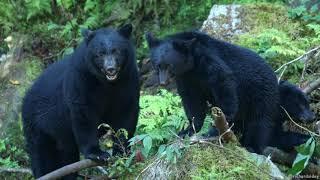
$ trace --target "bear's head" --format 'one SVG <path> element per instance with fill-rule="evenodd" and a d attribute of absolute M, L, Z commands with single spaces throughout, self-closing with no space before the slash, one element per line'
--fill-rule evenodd
<path fill-rule="evenodd" d="M 314 121 L 315 119 L 315 115 L 310 109 L 309 102 L 308 98 L 301 89 L 294 85 L 286 81 L 281 81 L 279 84 L 280 97 L 281 101 L 281 106 L 284 107 L 291 117 L 301 123 L 310 123 Z M 286 118 L 286 113 L 282 112 L 285 116 Z"/>
<path fill-rule="evenodd" d="M 86 29 L 82 29 L 82 34 L 84 38 L 84 42 L 86 45 L 86 51 L 85 55 L 86 61 L 89 67 L 89 71 L 100 78 L 102 78 L 112 82 L 116 81 L 124 70 L 131 62 L 134 57 L 134 50 L 130 40 L 132 29 L 132 24 L 128 24 L 116 29 L 104 28 L 93 31 Z"/>
<path fill-rule="evenodd" d="M 152 63 L 154 70 L 158 73 L 160 85 L 165 85 L 169 78 L 181 75 L 193 69 L 194 65 L 193 59 L 191 55 L 191 49 L 196 39 L 189 40 L 185 40 L 171 39 L 169 38 L 160 40 L 154 37 L 151 33 L 147 33 L 146 38 L 150 51 L 150 59 Z"/>

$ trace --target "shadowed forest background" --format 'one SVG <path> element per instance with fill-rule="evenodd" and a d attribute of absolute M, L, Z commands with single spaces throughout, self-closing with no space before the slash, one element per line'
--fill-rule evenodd
<path fill-rule="evenodd" d="M 131 141 L 131 154 L 121 158 L 113 158 L 108 165 L 104 166 L 104 170 L 93 168 L 83 170 L 79 173 L 85 177 L 100 176 L 123 179 L 234 179 L 251 179 L 290 178 L 294 175 L 303 174 L 320 176 L 319 157 L 320 159 L 319 135 L 311 133 L 312 137 L 307 143 L 298 148 L 298 155 L 293 155 L 294 163 L 273 163 L 265 157 L 249 153 L 243 148 L 235 144 L 204 143 L 190 139 L 180 140 L 175 134 L 189 125 L 173 81 L 161 89 L 148 57 L 148 48 L 144 35 L 148 30 L 161 37 L 177 32 L 189 30 L 200 30 L 214 37 L 254 50 L 270 64 L 280 79 L 287 80 L 303 88 L 320 79 L 320 2 L 316 0 L 162 0 L 109 0 L 105 1 L 101 0 L 0 0 L 0 179 L 32 179 L 29 169 L 30 165 L 25 149 L 21 120 L 21 102 L 26 91 L 36 77 L 49 65 L 72 51 L 82 39 L 80 32 L 81 28 L 96 29 L 102 27 L 115 27 L 128 23 L 133 24 L 133 41 L 135 42 L 137 59 L 141 76 L 140 115 L 135 137 Z M 311 108 L 319 121 L 320 109 L 320 89 L 316 88 L 309 95 Z M 287 129 L 307 134 L 309 133 L 289 121 L 285 124 Z M 108 151 L 113 144 L 106 135 L 101 141 L 101 146 Z M 214 117 L 209 113 L 200 134 L 206 132 Z M 316 123 L 305 125 L 311 132 L 319 133 Z M 312 170 L 308 164 L 310 159 L 313 159 Z"/>

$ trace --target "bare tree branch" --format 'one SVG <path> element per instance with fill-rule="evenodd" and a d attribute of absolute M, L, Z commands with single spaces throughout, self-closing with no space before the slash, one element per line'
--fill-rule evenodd
<path fill-rule="evenodd" d="M 101 165 L 101 164 L 96 162 L 89 159 L 84 159 L 86 160 L 82 160 L 69 165 L 67 165 L 63 167 L 45 175 L 39 178 L 38 180 L 39 180 L 58 179 L 69 174 L 77 172 L 83 169 L 84 169 Z"/>
<path fill-rule="evenodd" d="M 310 50 L 304 54 L 295 59 L 288 62 L 280 66 L 275 72 L 277 72 L 283 68 L 283 67 L 288 66 L 288 65 L 297 61 L 301 59 L 307 55 L 313 52 L 318 50 L 319 48 L 320 50 L 320 46 L 317 47 Z"/>
<path fill-rule="evenodd" d="M 318 88 L 319 86 L 320 88 L 320 78 L 316 80 L 307 85 L 303 90 L 304 93 L 309 94 L 314 90 Z"/>
<path fill-rule="evenodd" d="M 285 113 L 292 123 L 295 123 L 293 124 L 300 128 L 309 133 L 313 135 L 313 136 L 320 137 L 320 135 L 312 131 L 307 128 L 300 125 L 296 122 L 295 122 L 287 111 L 283 106 L 280 106 Z"/>

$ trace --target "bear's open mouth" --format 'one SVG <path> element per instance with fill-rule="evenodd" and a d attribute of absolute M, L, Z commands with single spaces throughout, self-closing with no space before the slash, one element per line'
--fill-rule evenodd
<path fill-rule="evenodd" d="M 118 75 L 119 69 L 118 69 L 114 71 L 110 72 L 102 68 L 101 67 L 101 72 L 104 74 L 107 79 L 107 80 L 112 81 L 116 80 L 118 77 Z"/>
<path fill-rule="evenodd" d="M 106 74 L 106 78 L 110 81 L 116 80 L 118 76 L 117 73 L 116 74 L 110 75 L 111 74 Z"/>

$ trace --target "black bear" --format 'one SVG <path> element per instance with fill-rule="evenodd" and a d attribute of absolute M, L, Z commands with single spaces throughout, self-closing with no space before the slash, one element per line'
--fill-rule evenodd
<path fill-rule="evenodd" d="M 198 132 L 201 128 L 208 109 L 207 102 L 220 107 L 225 114 L 229 124 L 235 123 L 235 131 L 243 133 L 242 144 L 250 150 L 260 153 L 268 143 L 273 130 L 275 118 L 278 117 L 279 107 L 279 93 L 277 79 L 275 74 L 271 68 L 259 55 L 248 49 L 213 38 L 203 33 L 195 31 L 191 31 L 170 35 L 163 39 L 154 38 L 150 32 L 145 35 L 151 52 L 150 57 L 154 67 L 159 75 L 159 80 L 161 84 L 165 84 L 168 76 L 174 76 L 176 80 L 178 93 L 181 97 L 186 114 L 190 122 L 194 124 L 195 131 Z M 189 125 L 189 128 L 179 134 L 193 134 L 193 127 Z"/>
<path fill-rule="evenodd" d="M 310 109 L 308 97 L 304 93 L 303 91 L 296 86 L 292 84 L 287 81 L 280 81 L 279 85 L 280 97 L 280 105 L 287 111 L 291 118 L 297 122 L 304 123 L 312 123 L 315 119 L 315 115 Z M 282 108 L 280 108 L 280 113 L 277 119 L 275 128 L 273 136 L 271 139 L 270 145 L 286 151 L 289 151 L 293 149 L 293 147 L 304 143 L 310 138 L 310 136 L 303 134 L 288 131 L 284 131 L 282 126 L 286 119 L 290 119 Z"/>
<path fill-rule="evenodd" d="M 100 123 L 107 123 L 115 129 L 124 128 L 128 131 L 129 138 L 133 136 L 137 123 L 139 108 L 139 84 L 137 64 L 136 64 L 134 47 L 130 39 L 132 30 L 132 26 L 129 24 L 116 29 L 108 28 L 97 29 L 96 31 L 84 30 L 82 32 L 84 39 L 72 54 L 59 61 L 49 66 L 35 82 L 25 96 L 22 108 L 22 113 L 25 138 L 26 136 L 27 150 L 31 159 L 32 170 L 36 178 L 41 176 L 65 165 L 78 161 L 80 152 L 87 158 L 98 161 L 105 161 L 110 157 L 108 153 L 100 150 L 98 138 L 100 134 L 97 128 Z M 74 174 L 64 178 L 74 179 L 76 175 Z"/>

